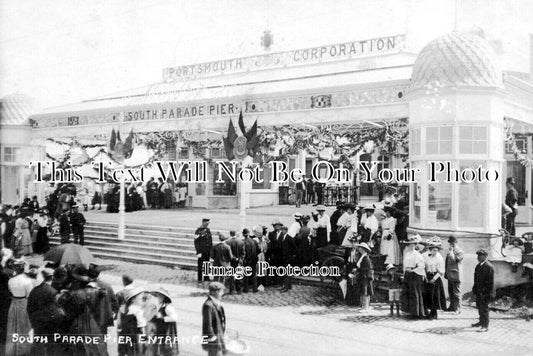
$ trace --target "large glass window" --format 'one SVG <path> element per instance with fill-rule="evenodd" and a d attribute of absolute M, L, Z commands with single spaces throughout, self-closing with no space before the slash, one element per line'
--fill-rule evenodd
<path fill-rule="evenodd" d="M 464 227 L 483 227 L 484 223 L 486 194 L 486 183 L 480 183 L 475 181 L 471 183 L 459 183 L 459 226 Z M 478 161 L 476 162 L 461 162 L 461 170 L 468 168 L 473 168 L 483 164 L 483 162 Z"/>
<path fill-rule="evenodd" d="M 20 161 L 20 148 L 16 147 L 4 147 L 4 151 L 3 160 L 6 162 L 16 162 Z"/>
<path fill-rule="evenodd" d="M 452 146 L 453 130 L 451 126 L 446 127 L 428 127 L 426 130 L 426 154 L 452 154 Z"/>
<path fill-rule="evenodd" d="M 213 173 L 213 195 L 233 196 L 236 195 L 237 186 L 236 183 L 232 181 L 228 175 L 223 172 L 221 176 L 223 182 L 217 183 L 218 177 L 218 170 L 214 168 Z M 227 167 L 231 167 L 231 164 L 227 163 Z M 236 169 L 237 173 L 240 170 Z M 236 176 L 236 180 L 238 179 Z"/>
<path fill-rule="evenodd" d="M 459 136 L 460 140 L 459 145 L 459 150 L 461 154 L 487 154 L 487 140 L 488 132 L 487 127 L 471 126 L 460 126 L 460 132 Z"/>
<path fill-rule="evenodd" d="M 435 223 L 442 223 L 451 222 L 452 212 L 452 184 L 444 182 L 445 178 L 446 178 L 444 173 L 437 173 L 436 178 L 437 182 L 428 184 L 428 214 L 427 218 L 428 224 Z"/>
<path fill-rule="evenodd" d="M 421 188 L 420 184 L 414 182 L 413 187 L 413 213 L 414 211 L 413 218 L 413 222 L 418 223 L 420 222 L 421 210 Z"/>

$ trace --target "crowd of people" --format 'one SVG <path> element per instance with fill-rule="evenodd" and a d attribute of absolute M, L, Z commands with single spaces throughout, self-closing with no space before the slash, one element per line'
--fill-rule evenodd
<path fill-rule="evenodd" d="M 115 293 L 111 286 L 99 278 L 100 268 L 96 264 L 84 265 L 65 264 L 60 266 L 51 263 L 41 266 L 28 265 L 24 260 L 14 258 L 10 249 L 1 249 L 0 286 L 0 355 L 12 356 L 47 355 L 51 356 L 94 355 L 107 355 L 108 328 L 113 326 L 117 327 L 117 351 L 119 356 L 142 355 L 178 355 L 179 349 L 177 334 L 177 315 L 168 292 L 162 287 L 145 287 L 135 285 L 133 279 L 125 274 L 122 279 L 124 288 Z M 148 342 L 142 342 L 138 335 L 143 335 Z"/>

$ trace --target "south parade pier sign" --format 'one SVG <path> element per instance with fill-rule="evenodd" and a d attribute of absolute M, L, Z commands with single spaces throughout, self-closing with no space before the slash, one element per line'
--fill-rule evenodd
<path fill-rule="evenodd" d="M 405 35 L 390 36 L 329 45 L 263 55 L 230 59 L 175 67 L 165 68 L 163 71 L 163 79 L 168 82 L 183 80 L 192 77 L 206 76 L 242 72 L 252 70 L 308 64 L 315 62 L 320 62 L 338 60 L 351 58 L 355 56 L 362 56 L 403 49 L 405 41 Z"/>

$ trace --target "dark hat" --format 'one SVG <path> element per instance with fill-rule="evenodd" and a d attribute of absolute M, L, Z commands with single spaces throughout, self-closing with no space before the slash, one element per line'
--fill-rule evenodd
<path fill-rule="evenodd" d="M 516 183 L 516 181 L 514 177 L 509 177 L 506 179 L 506 183 L 512 184 L 515 185 Z"/>
<path fill-rule="evenodd" d="M 221 290 L 225 290 L 225 286 L 222 283 L 218 282 L 211 282 L 208 287 L 210 292 L 212 292 Z"/>
<path fill-rule="evenodd" d="M 337 207 L 342 206 L 345 204 L 344 201 L 340 200 L 339 199 L 336 203 L 336 205 Z"/>
<path fill-rule="evenodd" d="M 90 282 L 89 272 L 87 268 L 83 265 L 78 265 L 80 266 L 75 267 L 73 271 L 72 272 L 72 277 L 76 280 L 82 282 Z"/>
<path fill-rule="evenodd" d="M 394 211 L 394 207 L 386 205 L 387 206 L 384 206 L 383 210 L 384 212 L 388 212 L 392 213 Z"/>
<path fill-rule="evenodd" d="M 488 256 L 488 253 L 486 249 L 478 249 L 480 250 L 476 251 L 476 254 L 479 255 L 483 255 Z"/>
<path fill-rule="evenodd" d="M 301 221 L 303 222 L 307 222 L 310 221 L 310 217 L 309 215 L 305 215 L 301 217 Z"/>
<path fill-rule="evenodd" d="M 204 218 L 203 217 L 202 222 L 208 222 L 211 220 L 208 218 Z"/>
<path fill-rule="evenodd" d="M 347 203 L 343 205 L 343 208 L 346 209 L 350 209 L 355 210 L 355 205 L 351 203 Z"/>
<path fill-rule="evenodd" d="M 67 208 L 63 208 L 62 211 L 65 212 L 69 211 L 71 209 Z"/>
<path fill-rule="evenodd" d="M 453 235 L 451 235 L 450 237 L 449 235 L 448 242 L 449 243 L 453 243 L 457 242 L 457 237 Z"/>

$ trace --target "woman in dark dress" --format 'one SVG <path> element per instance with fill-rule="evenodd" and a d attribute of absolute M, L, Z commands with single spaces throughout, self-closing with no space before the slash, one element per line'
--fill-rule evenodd
<path fill-rule="evenodd" d="M 95 319 L 95 315 L 99 300 L 105 296 L 105 290 L 88 286 L 90 281 L 87 268 L 83 266 L 77 266 L 72 272 L 73 279 L 70 290 L 64 291 L 58 296 L 58 303 L 65 311 L 70 321 L 68 329 L 68 334 L 72 336 L 88 336 L 92 338 L 98 338 L 99 343 L 78 343 L 69 345 L 73 356 L 107 356 L 107 347 L 100 328 Z"/>
<path fill-rule="evenodd" d="M 50 248 L 49 243 L 49 239 L 48 235 L 50 223 L 50 219 L 45 211 L 40 211 L 40 215 L 37 219 L 37 223 L 38 227 L 35 245 L 35 252 L 41 254 L 46 253 Z"/>
<path fill-rule="evenodd" d="M 162 288 L 150 292 L 151 298 L 150 298 L 157 307 L 157 314 L 148 322 L 146 330 L 148 336 L 154 336 L 168 338 L 172 342 L 163 342 L 147 345 L 146 356 L 177 356 L 179 353 L 179 349 L 177 339 L 177 313 L 172 305 L 172 301 L 167 291 Z"/>

